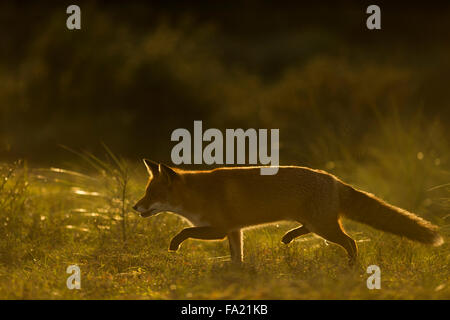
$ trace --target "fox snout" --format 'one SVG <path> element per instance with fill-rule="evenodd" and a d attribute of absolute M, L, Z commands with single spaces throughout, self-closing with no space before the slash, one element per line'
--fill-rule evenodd
<path fill-rule="evenodd" d="M 132 208 L 134 210 L 138 212 L 139 213 L 143 213 L 149 209 L 145 208 L 147 207 L 143 205 L 142 201 L 138 201 Z"/>
<path fill-rule="evenodd" d="M 149 204 L 143 203 L 140 201 L 138 201 L 132 208 L 137 212 L 139 213 L 141 217 L 145 218 L 153 215 L 157 213 L 158 210 L 154 210 L 156 209 L 149 206 L 147 205 Z"/>
<path fill-rule="evenodd" d="M 131 208 L 134 210 L 138 212 L 139 212 L 141 207 L 143 206 L 141 205 L 140 204 L 141 201 L 139 201 Z"/>

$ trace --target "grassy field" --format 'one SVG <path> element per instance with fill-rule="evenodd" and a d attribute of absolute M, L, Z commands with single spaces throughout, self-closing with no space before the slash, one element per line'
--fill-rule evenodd
<path fill-rule="evenodd" d="M 77 171 L 69 171 L 57 168 L 31 168 L 24 161 L 2 165 L 0 189 L 0 298 L 15 299 L 360 299 L 450 299 L 449 267 L 450 253 L 448 243 L 448 187 L 440 181 L 448 178 L 448 173 L 436 161 L 420 154 L 401 165 L 394 161 L 386 161 L 395 154 L 385 154 L 377 166 L 362 166 L 347 160 L 344 165 L 327 163 L 328 169 L 346 180 L 375 193 L 393 203 L 415 211 L 440 226 L 446 243 L 438 248 L 429 247 L 383 233 L 349 221 L 344 221 L 345 227 L 358 242 L 360 253 L 358 266 L 348 267 L 345 253 L 341 248 L 313 235 L 304 236 L 287 246 L 279 242 L 282 236 L 294 223 L 282 223 L 246 230 L 244 243 L 245 261 L 241 268 L 230 264 L 227 241 L 209 241 L 187 240 L 176 254 L 167 251 L 169 240 L 187 224 L 178 217 L 167 212 L 148 219 L 139 218 L 130 208 L 143 191 L 147 173 L 141 163 L 131 163 L 116 158 L 112 153 L 107 152 L 103 160 L 85 153 L 73 167 Z M 366 268 L 373 263 L 381 268 L 381 290 L 369 290 L 366 285 L 367 276 Z M 66 287 L 67 267 L 75 264 L 81 268 L 81 290 L 70 290 Z M 414 178 L 415 183 L 407 183 L 408 179 Z"/>

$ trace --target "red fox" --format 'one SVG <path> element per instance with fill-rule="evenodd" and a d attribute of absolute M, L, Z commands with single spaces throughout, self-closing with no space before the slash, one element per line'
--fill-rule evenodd
<path fill-rule="evenodd" d="M 345 249 L 351 262 L 355 261 L 358 249 L 355 241 L 344 231 L 340 220 L 342 216 L 366 224 L 375 228 L 427 244 L 438 246 L 443 243 L 443 239 L 437 232 L 437 227 L 410 212 L 389 204 L 369 193 L 356 189 L 324 171 L 295 166 L 280 166 L 277 175 L 260 175 L 260 167 L 232 167 L 198 171 L 190 171 L 173 168 L 147 160 L 143 160 L 150 176 L 143 199 L 139 200 L 133 208 L 144 217 L 153 216 L 161 212 L 169 211 L 180 215 L 190 221 L 193 227 L 184 229 L 171 240 L 169 250 L 176 251 L 184 240 L 189 238 L 211 240 L 218 240 L 228 237 L 232 261 L 238 263 L 243 262 L 243 249 L 242 228 L 284 220 L 298 221 L 301 226 L 287 232 L 282 239 L 283 243 L 287 244 L 297 237 L 312 232 L 331 242 L 339 245 Z"/>

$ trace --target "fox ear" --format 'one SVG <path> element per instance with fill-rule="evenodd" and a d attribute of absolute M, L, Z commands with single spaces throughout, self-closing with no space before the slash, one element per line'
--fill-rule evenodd
<path fill-rule="evenodd" d="M 159 170 L 159 165 L 155 162 L 147 159 L 143 159 L 143 161 L 146 167 L 149 174 L 149 175 L 154 176 L 155 176 L 158 174 Z"/>
<path fill-rule="evenodd" d="M 159 173 L 163 176 L 167 178 L 168 182 L 170 182 L 177 178 L 178 176 L 178 174 L 171 168 L 161 163 L 159 165 Z"/>

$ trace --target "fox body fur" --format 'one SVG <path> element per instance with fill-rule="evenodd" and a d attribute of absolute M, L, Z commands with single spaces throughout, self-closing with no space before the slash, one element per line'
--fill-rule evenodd
<path fill-rule="evenodd" d="M 211 170 L 191 171 L 173 168 L 144 159 L 150 177 L 144 196 L 134 207 L 144 218 L 166 211 L 173 212 L 186 218 L 193 226 L 183 230 L 172 239 L 169 250 L 177 250 L 182 242 L 189 238 L 211 240 L 229 238 L 232 261 L 239 263 L 243 260 L 242 228 L 284 220 L 297 221 L 301 226 L 287 232 L 281 240 L 286 244 L 297 237 L 312 232 L 344 248 L 347 252 L 351 263 L 357 258 L 357 244 L 343 229 L 340 219 L 344 217 L 366 224 L 375 228 L 427 244 L 438 246 L 444 242 L 437 232 L 437 227 L 414 214 L 389 204 L 369 193 L 357 189 L 326 172 L 298 166 L 280 166 L 277 175 L 260 175 L 260 167 L 239 167 L 219 168 Z"/>

